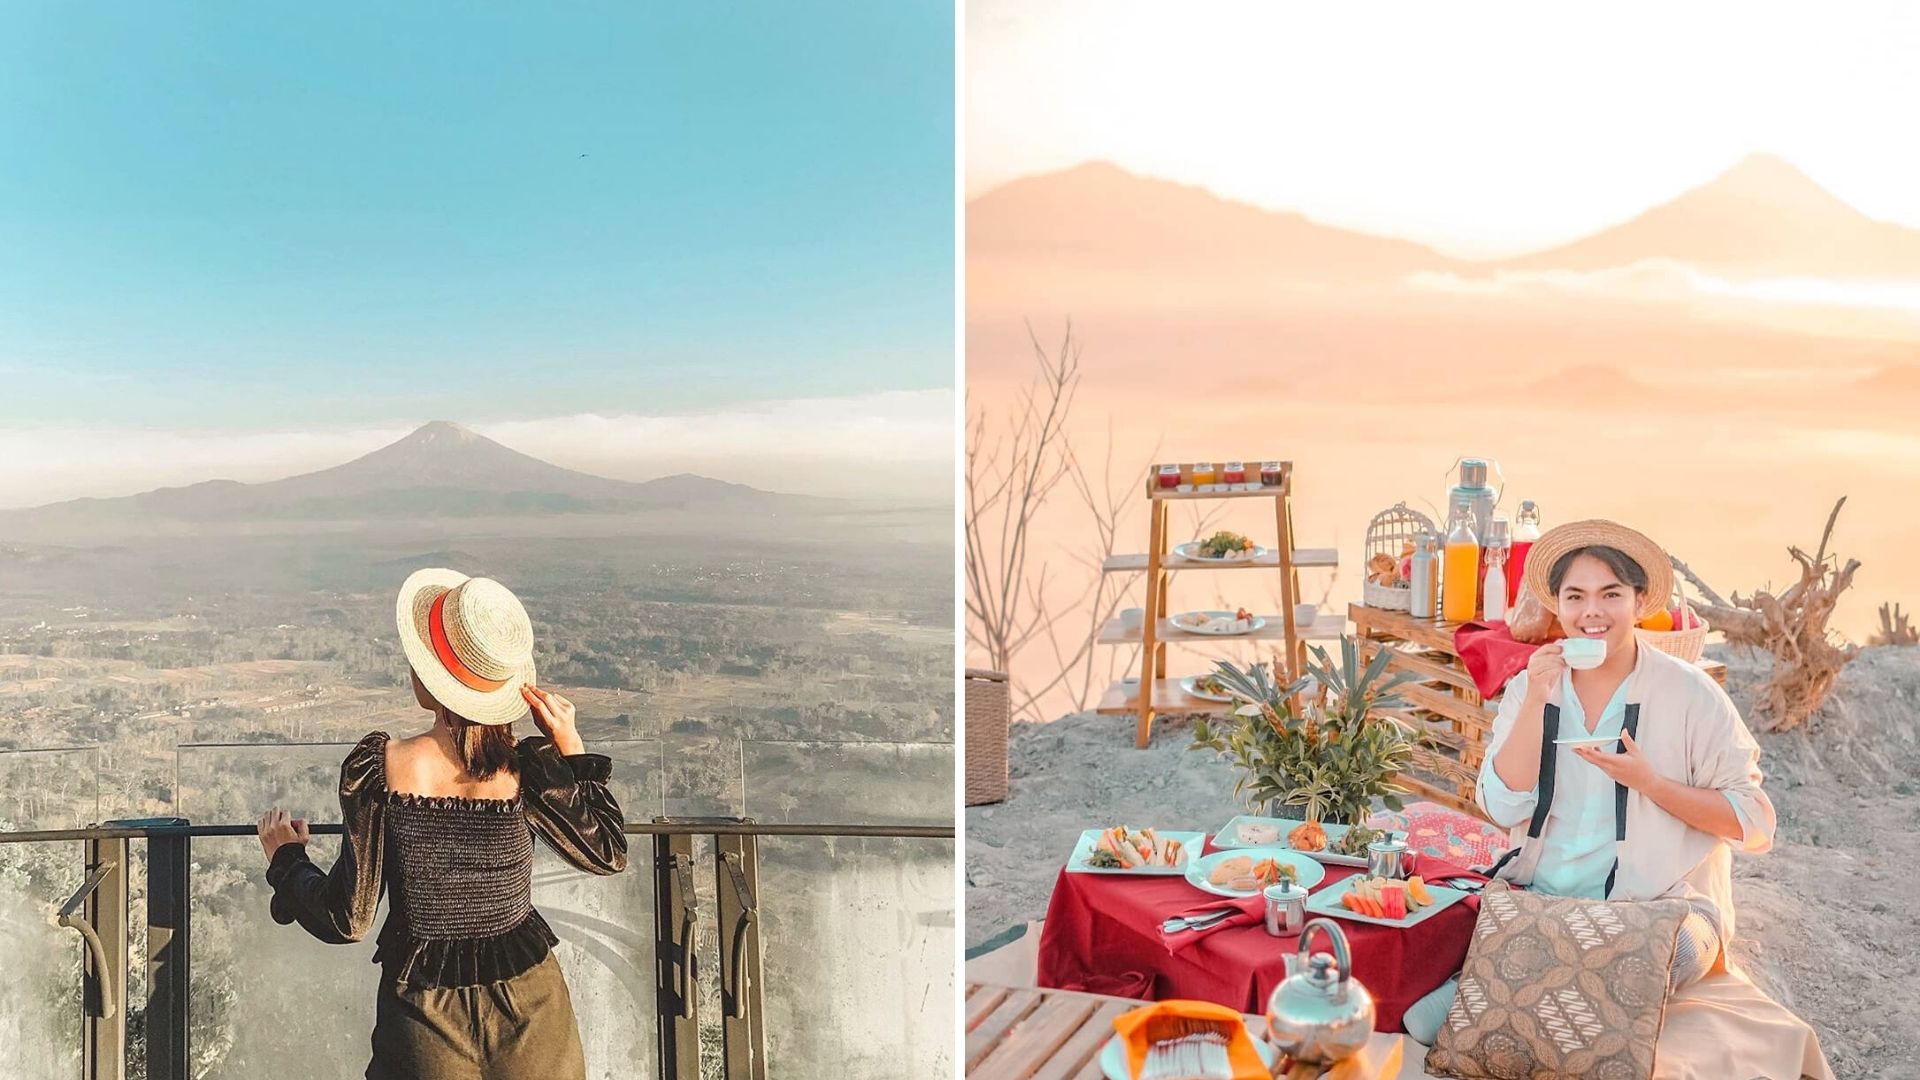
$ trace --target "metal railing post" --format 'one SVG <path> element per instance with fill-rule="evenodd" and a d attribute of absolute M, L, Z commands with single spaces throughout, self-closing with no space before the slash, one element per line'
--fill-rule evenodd
<path fill-rule="evenodd" d="M 728 1080 L 766 1080 L 765 1036 L 762 991 L 762 956 L 758 907 L 757 838 L 751 835 L 722 835 L 716 837 L 716 889 L 719 911 L 719 946 L 724 1043 L 723 1076 Z"/>
<path fill-rule="evenodd" d="M 189 1080 L 188 1064 L 191 943 L 191 839 L 186 818 L 155 820 L 148 840 L 147 957 L 148 992 L 145 1019 L 147 1080 Z"/>
<path fill-rule="evenodd" d="M 84 897 L 82 935 L 90 940 L 85 956 L 82 1011 L 84 1080 L 124 1080 L 126 1040 L 125 975 L 127 970 L 128 844 L 127 838 L 94 838 L 86 841 L 86 870 L 89 880 L 97 881 Z"/>
<path fill-rule="evenodd" d="M 693 839 L 692 835 L 656 835 L 654 842 L 656 1000 L 660 1077 L 664 1080 L 701 1080 L 699 1031 L 697 1017 L 698 982 L 696 960 L 698 904 L 693 875 Z"/>

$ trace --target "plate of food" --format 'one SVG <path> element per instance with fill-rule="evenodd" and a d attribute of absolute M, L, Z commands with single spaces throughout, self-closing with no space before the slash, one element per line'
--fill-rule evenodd
<path fill-rule="evenodd" d="M 1123 1038 L 1116 1035 L 1106 1043 L 1097 1060 L 1105 1080 L 1133 1080 L 1126 1042 Z M 1271 1071 L 1279 1063 L 1280 1051 L 1249 1029 L 1248 1036 L 1264 1067 Z"/>
<path fill-rule="evenodd" d="M 1195 698 L 1222 703 L 1230 703 L 1236 700 L 1217 675 L 1183 677 L 1179 684 L 1182 690 Z"/>
<path fill-rule="evenodd" d="M 1226 897 L 1241 898 L 1255 894 L 1270 885 L 1287 880 L 1302 888 L 1310 889 L 1324 879 L 1326 870 L 1318 863 L 1298 853 L 1282 847 L 1267 847 L 1218 851 L 1193 860 L 1185 872 L 1188 883 L 1203 891 Z"/>
<path fill-rule="evenodd" d="M 1268 554 L 1268 549 L 1257 545 L 1249 538 L 1241 534 L 1222 530 L 1205 539 L 1177 545 L 1174 553 L 1185 559 L 1200 562 L 1223 563 L 1246 562 L 1256 560 Z"/>
<path fill-rule="evenodd" d="M 1103 830 L 1091 829 L 1083 832 L 1065 868 L 1071 872 L 1157 876 L 1183 875 L 1204 847 L 1205 835 L 1199 832 L 1158 832 L 1151 828 L 1134 830 L 1122 825 Z"/>
<path fill-rule="evenodd" d="M 1415 925 L 1469 895 L 1461 890 L 1425 883 L 1419 876 L 1402 880 L 1354 875 L 1310 897 L 1306 905 L 1309 912 L 1356 921 L 1403 928 Z"/>
<path fill-rule="evenodd" d="M 1214 636 L 1239 636 L 1254 632 L 1266 626 L 1265 619 L 1254 615 L 1243 608 L 1231 612 L 1222 610 L 1204 610 L 1184 612 L 1170 616 L 1169 623 L 1182 632 Z"/>
<path fill-rule="evenodd" d="M 1386 837 L 1405 840 L 1406 833 L 1361 828 L 1357 830 L 1347 825 L 1306 823 L 1291 819 L 1241 815 L 1230 820 L 1213 838 L 1214 846 L 1225 849 L 1281 845 L 1323 864 L 1365 868 L 1368 864 L 1367 845 Z"/>

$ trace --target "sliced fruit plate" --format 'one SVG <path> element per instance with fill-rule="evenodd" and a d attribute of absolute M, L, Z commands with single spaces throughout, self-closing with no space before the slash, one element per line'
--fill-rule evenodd
<path fill-rule="evenodd" d="M 1329 915 L 1348 920 L 1402 928 L 1416 925 L 1467 896 L 1462 890 L 1426 883 L 1416 876 L 1404 881 L 1353 875 L 1310 896 L 1306 905 L 1309 913 Z"/>

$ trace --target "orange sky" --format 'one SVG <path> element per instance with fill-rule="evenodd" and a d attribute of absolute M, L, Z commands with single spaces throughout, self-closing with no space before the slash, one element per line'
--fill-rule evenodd
<path fill-rule="evenodd" d="M 1920 144 L 1899 135 L 1920 92 L 1920 9 L 1894 2 L 1793 5 L 1611 3 L 1607 4 L 1329 5 L 1238 3 L 1183 5 L 1095 0 L 976 0 L 967 7 L 966 187 L 969 199 L 1013 177 L 1104 159 L 1143 174 L 1189 182 L 1265 208 L 1295 209 L 1325 222 L 1416 239 L 1461 256 L 1509 254 L 1561 242 L 1628 217 L 1758 150 L 1778 154 L 1871 217 L 1920 226 Z"/>

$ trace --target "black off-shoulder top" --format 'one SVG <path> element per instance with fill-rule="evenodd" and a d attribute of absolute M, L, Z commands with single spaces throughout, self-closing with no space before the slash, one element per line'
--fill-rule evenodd
<path fill-rule="evenodd" d="M 622 812 L 607 786 L 612 760 L 597 754 L 562 756 L 545 736 L 529 736 L 516 746 L 520 794 L 511 800 L 421 796 L 389 791 L 384 770 L 387 732 L 370 733 L 343 762 L 339 785 L 345 840 L 331 870 L 323 872 L 310 860 L 303 844 L 283 844 L 267 869 L 273 919 L 280 924 L 296 922 L 322 942 L 347 943 L 364 939 L 384 892 L 390 903 L 373 960 L 400 986 L 450 987 L 476 985 L 511 978 L 544 961 L 557 939 L 531 902 L 533 838 L 536 834 L 572 865 L 593 874 L 614 874 L 627 865 Z"/>

